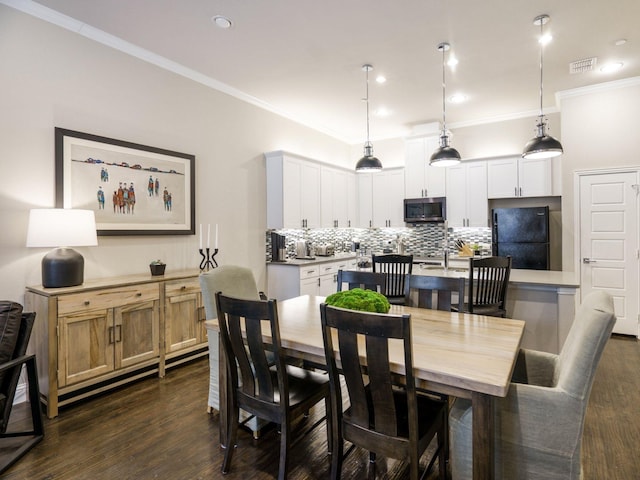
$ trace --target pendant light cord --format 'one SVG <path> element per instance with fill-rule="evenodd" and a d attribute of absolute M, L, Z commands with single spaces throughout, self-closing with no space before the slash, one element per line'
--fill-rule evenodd
<path fill-rule="evenodd" d="M 445 91 L 446 87 L 445 78 L 445 57 L 446 47 L 443 43 L 441 50 L 442 50 L 442 94 L 443 116 L 443 134 L 446 135 L 446 102 L 445 100 L 446 96 Z"/>
<path fill-rule="evenodd" d="M 366 101 L 367 133 L 367 145 L 371 144 L 370 143 L 369 119 L 369 72 L 371 68 L 369 65 L 365 65 L 366 79 Z"/>
<path fill-rule="evenodd" d="M 540 36 L 539 40 L 540 48 L 540 118 L 543 119 L 543 46 L 544 48 L 543 41 L 543 30 L 544 22 L 541 18 L 540 23 Z"/>

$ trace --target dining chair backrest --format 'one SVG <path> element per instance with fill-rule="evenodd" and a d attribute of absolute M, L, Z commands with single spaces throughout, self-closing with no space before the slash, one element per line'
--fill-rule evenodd
<path fill-rule="evenodd" d="M 474 313 L 483 315 L 498 316 L 504 317 L 506 314 L 506 297 L 512 261 L 511 256 L 503 257 L 493 256 L 491 257 L 476 259 L 472 257 L 469 264 L 469 278 L 468 301 L 466 305 L 466 310 L 470 313 Z"/>
<path fill-rule="evenodd" d="M 441 478 L 445 477 L 444 444 L 445 407 L 443 403 L 417 395 L 413 369 L 410 314 L 398 315 L 363 312 L 333 307 L 323 303 L 320 307 L 324 348 L 329 375 L 334 408 L 334 439 L 338 442 L 333 450 L 331 478 L 340 478 L 342 441 L 346 440 L 370 452 L 398 459 L 409 460 L 412 479 L 418 479 L 419 457 L 438 431 L 439 445 L 437 453 L 441 460 Z M 390 361 L 391 342 L 401 346 L 402 354 L 396 361 L 404 360 L 405 388 L 401 389 L 394 387 L 394 375 Z M 343 375 L 349 407 L 343 413 L 341 408 L 343 400 L 340 372 Z M 341 369 L 339 371 L 336 348 L 339 353 Z M 338 341 L 334 347 L 334 337 Z"/>
<path fill-rule="evenodd" d="M 287 458 L 291 440 L 291 422 L 307 413 L 312 406 L 324 399 L 327 408 L 329 451 L 332 445 L 329 428 L 331 415 L 328 378 L 325 374 L 311 372 L 286 364 L 282 350 L 276 300 L 249 300 L 230 297 L 218 292 L 216 298 L 220 335 L 229 383 L 230 407 L 230 420 L 227 427 L 227 445 L 222 467 L 223 474 L 229 471 L 236 441 L 240 408 L 265 420 L 280 425 L 280 462 L 278 478 L 282 480 L 287 478 L 288 463 Z"/>
<path fill-rule="evenodd" d="M 405 276 L 412 273 L 413 263 L 413 255 L 387 254 L 382 255 L 372 255 L 373 272 L 380 272 L 386 274 L 386 290 L 384 294 L 388 297 L 390 303 L 398 303 L 402 304 L 404 301 L 404 288 Z"/>
<path fill-rule="evenodd" d="M 286 408 L 286 395 L 282 407 L 277 400 L 281 373 L 276 379 L 271 375 L 270 365 L 275 365 L 277 370 L 284 369 L 285 363 L 280 354 L 280 337 L 276 304 L 276 300 L 248 300 L 225 296 L 219 291 L 216 295 L 218 319 L 223 350 L 228 365 L 237 365 L 238 368 L 229 368 L 228 373 L 231 379 L 232 390 L 239 395 L 239 403 L 258 401 L 263 405 L 270 416 L 277 416 L 281 408 Z M 263 340 L 263 325 L 267 326 L 271 339 L 269 344 Z M 267 360 L 267 351 L 271 352 L 271 359 Z"/>
<path fill-rule="evenodd" d="M 465 279 L 434 276 L 416 275 L 408 275 L 405 281 L 405 305 L 445 311 L 451 311 L 452 305 L 456 305 L 460 312 L 464 309 L 464 302 Z"/>
<path fill-rule="evenodd" d="M 347 270 L 339 270 L 337 276 L 337 291 L 342 291 L 343 284 L 347 283 L 349 291 L 355 288 L 360 288 L 375 291 L 382 294 L 386 291 L 386 275 L 382 273 L 378 273 L 365 271 Z"/>
<path fill-rule="evenodd" d="M 355 429 L 372 430 L 386 436 L 398 436 L 391 378 L 392 376 L 389 360 L 389 339 L 398 339 L 402 341 L 406 368 L 406 384 L 409 402 L 415 402 L 415 383 L 413 375 L 413 361 L 411 344 L 410 315 L 395 315 L 371 313 L 335 308 L 322 303 L 321 308 L 321 322 L 330 378 L 337 391 L 341 389 L 333 341 L 333 332 L 337 332 L 339 355 L 351 409 L 349 423 Z M 366 344 L 366 350 L 358 345 L 358 336 L 364 336 Z M 417 421 L 409 424 L 417 426 Z"/>

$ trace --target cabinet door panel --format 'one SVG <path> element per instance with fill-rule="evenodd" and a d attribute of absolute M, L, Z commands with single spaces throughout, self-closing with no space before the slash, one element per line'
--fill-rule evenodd
<path fill-rule="evenodd" d="M 488 198 L 512 198 L 518 196 L 518 158 L 513 158 L 509 158 L 493 160 L 488 161 L 487 165 L 488 173 Z"/>
<path fill-rule="evenodd" d="M 62 387 L 93 378 L 114 371 L 114 364 L 113 309 L 84 312 L 59 318 L 58 354 L 58 386 Z"/>
<path fill-rule="evenodd" d="M 123 368 L 147 360 L 159 357 L 159 301 L 154 301 L 129 306 L 116 308 L 114 312 L 115 340 L 115 356 L 116 368 Z"/>
<path fill-rule="evenodd" d="M 165 304 L 165 321 L 166 325 L 165 334 L 165 344 L 167 353 L 172 352 L 193 346 L 204 341 L 202 329 L 202 324 L 198 315 L 198 308 L 201 303 L 201 294 L 197 293 L 187 293 L 180 295 L 167 296 Z"/>

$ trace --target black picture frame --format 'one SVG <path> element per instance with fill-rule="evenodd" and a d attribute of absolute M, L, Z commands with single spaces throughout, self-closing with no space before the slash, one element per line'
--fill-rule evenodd
<path fill-rule="evenodd" d="M 56 208 L 90 209 L 95 212 L 98 236 L 137 235 L 186 235 L 195 234 L 195 156 L 183 153 L 56 127 L 55 132 L 55 154 Z"/>

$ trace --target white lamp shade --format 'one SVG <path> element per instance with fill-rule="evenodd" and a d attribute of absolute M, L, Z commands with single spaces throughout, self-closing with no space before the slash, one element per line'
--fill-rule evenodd
<path fill-rule="evenodd" d="M 30 209 L 26 247 L 58 247 L 91 246 L 98 245 L 94 211 L 89 210 L 69 209 L 57 209 Z"/>

